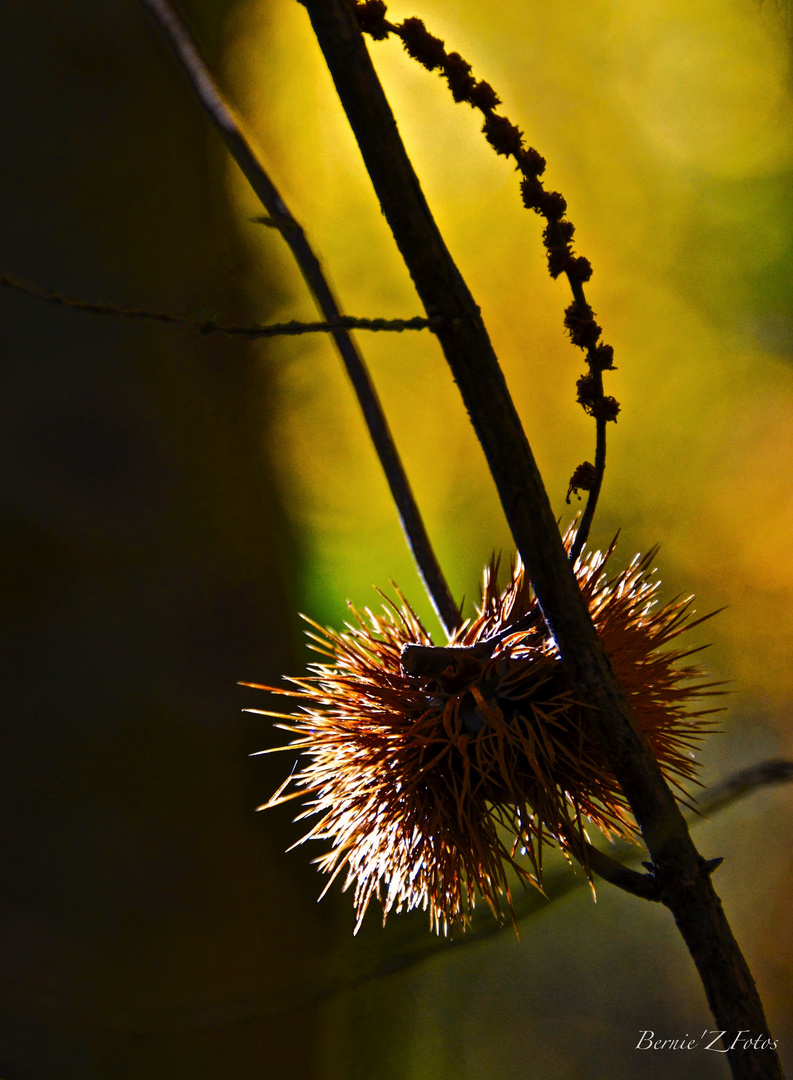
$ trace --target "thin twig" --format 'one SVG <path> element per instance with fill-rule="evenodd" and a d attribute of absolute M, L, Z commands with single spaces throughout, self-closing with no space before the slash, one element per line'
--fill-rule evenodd
<path fill-rule="evenodd" d="M 793 780 L 793 761 L 784 759 L 772 759 L 739 772 L 701 793 L 698 798 L 698 815 L 690 814 L 690 820 L 694 825 L 756 791 Z M 400 955 L 380 963 L 365 975 L 355 980 L 355 985 L 404 970 L 449 949 L 459 949 L 497 935 L 503 927 L 491 917 L 476 919 L 476 925 L 460 938 L 452 941 L 441 939 L 428 939 L 423 932 L 412 947 L 408 945 Z M 560 873 L 545 874 L 542 893 L 530 889 L 514 899 L 516 921 L 520 922 L 547 911 L 550 903 L 569 894 L 587 882 L 585 877 L 572 875 L 566 870 Z M 626 840 L 612 844 L 612 854 L 605 858 L 626 870 L 624 864 L 640 857 L 640 849 Z M 595 873 L 600 872 L 590 863 Z"/>
<path fill-rule="evenodd" d="M 602 485 L 606 462 L 606 431 L 607 425 L 605 420 L 596 418 L 596 447 L 594 469 L 594 477 L 587 497 L 587 501 L 577 529 L 570 553 L 570 560 L 573 565 L 579 556 L 589 536 Z M 600 377 L 601 389 L 602 394 L 602 377 Z"/>
<path fill-rule="evenodd" d="M 335 323 L 342 318 L 336 299 L 303 230 L 291 214 L 221 96 L 186 27 L 167 0 L 140 0 L 141 5 L 154 19 L 188 78 L 202 106 L 269 215 L 269 222 L 281 232 L 298 264 L 305 281 L 326 321 Z M 451 636 L 461 623 L 461 616 L 435 555 L 381 405 L 364 362 L 346 329 L 334 326 L 331 332 L 353 385 L 397 508 L 406 538 L 427 591 L 447 635 Z"/>
<path fill-rule="evenodd" d="M 333 321 L 305 322 L 293 320 L 285 323 L 262 325 L 242 326 L 219 323 L 212 320 L 202 320 L 123 305 L 98 304 L 68 297 L 13 277 L 0 274 L 0 286 L 31 296 L 52 305 L 96 315 L 110 315 L 154 321 L 184 327 L 206 335 L 215 334 L 253 339 L 281 336 L 292 336 L 313 333 L 330 333 L 340 328 L 396 332 L 430 329 L 438 322 L 422 317 L 414 317 L 407 319 L 362 318 L 351 316 L 340 316 Z"/>
<path fill-rule="evenodd" d="M 600 495 L 606 467 L 607 421 L 602 415 L 596 415 L 596 442 L 594 472 L 584 511 L 577 529 L 569 555 L 570 564 L 574 565 L 588 539 Z M 598 403 L 604 402 L 603 369 L 597 358 L 596 347 L 589 347 L 586 352 L 593 394 L 593 408 L 597 411 Z M 576 304 L 581 312 L 587 311 L 588 307 L 582 283 L 567 271 L 567 275 Z"/>
<path fill-rule="evenodd" d="M 721 1029 L 768 1034 L 768 1027 L 757 989 L 715 893 L 707 865 L 692 842 L 685 821 L 645 738 L 634 727 L 631 709 L 609 663 L 575 579 L 541 477 L 477 307 L 447 249 L 427 205 L 361 35 L 350 0 L 303 0 L 384 212 L 427 312 L 461 320 L 457 329 L 441 326 L 436 332 L 483 447 L 516 544 L 575 691 L 593 707 L 592 723 L 643 834 L 669 907 L 699 971 L 714 1016 Z M 728 1053 L 735 1077 L 780 1080 L 782 1071 L 776 1052 L 747 1049 Z"/>
<path fill-rule="evenodd" d="M 767 760 L 756 765 L 735 773 L 709 788 L 697 799 L 698 809 L 703 816 L 710 816 L 755 790 L 771 786 L 790 783 L 793 779 L 793 761 L 779 758 Z"/>

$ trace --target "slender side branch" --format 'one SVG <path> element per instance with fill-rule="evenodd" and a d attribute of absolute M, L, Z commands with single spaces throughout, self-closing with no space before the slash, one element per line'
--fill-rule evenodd
<path fill-rule="evenodd" d="M 589 870 L 615 886 L 642 899 L 657 902 L 662 900 L 661 888 L 657 879 L 653 873 L 642 874 L 624 865 L 589 843 L 585 843 L 584 848 L 586 860 Z"/>
<path fill-rule="evenodd" d="M 715 813 L 751 792 L 760 788 L 793 782 L 793 759 L 770 759 L 732 774 L 707 790 L 698 800 L 698 806 L 701 813 L 707 816 Z"/>
<path fill-rule="evenodd" d="M 458 951 L 483 940 L 494 937 L 502 931 L 501 925 L 492 918 L 477 919 L 472 929 L 455 941 L 441 938 L 428 940 L 424 934 L 412 941 L 408 941 L 401 952 L 378 961 L 365 973 L 327 987 L 324 997 L 417 965 L 434 956 L 452 949 Z M 699 801 L 701 810 L 716 813 L 727 805 L 769 785 L 792 782 L 793 778 L 793 760 L 773 759 L 736 773 L 703 793 Z M 531 890 L 516 898 L 516 922 L 521 923 L 548 910 L 550 904 L 581 887 L 582 877 L 556 871 L 544 878 L 544 894 Z M 611 847 L 615 855 L 603 857 L 624 869 L 623 862 L 637 858 L 637 848 L 628 842 L 619 842 Z M 590 865 L 594 872 L 616 884 L 607 874 L 602 874 L 591 857 Z M 632 871 L 645 883 L 646 876 Z M 692 818 L 692 823 L 696 825 L 698 818 Z"/>
<path fill-rule="evenodd" d="M 154 19 L 188 78 L 202 106 L 269 215 L 268 222 L 282 233 L 296 260 L 306 283 L 326 321 L 336 324 L 341 318 L 339 307 L 318 260 L 299 225 L 290 212 L 225 103 L 185 26 L 168 0 L 140 0 L 141 5 Z M 371 437 L 386 475 L 408 543 L 428 593 L 447 633 L 450 637 L 461 623 L 461 616 L 435 555 L 381 405 L 365 364 L 347 330 L 339 326 L 331 332 L 359 400 Z"/>
<path fill-rule="evenodd" d="M 10 276 L 0 275 L 0 287 L 20 292 L 52 305 L 96 315 L 114 315 L 134 319 L 150 320 L 183 327 L 207 335 L 215 334 L 240 337 L 251 340 L 277 336 L 292 336 L 310 333 L 330 333 L 340 328 L 398 332 L 433 328 L 433 321 L 425 318 L 393 319 L 340 316 L 333 321 L 303 322 L 294 320 L 284 323 L 266 325 L 238 326 L 141 309 L 126 305 L 104 305 L 68 297 Z"/>
<path fill-rule="evenodd" d="M 603 380 L 603 371 L 613 367 L 613 350 L 593 343 L 586 348 L 589 374 L 579 380 L 579 402 L 596 417 L 596 443 L 594 467 L 588 479 L 588 498 L 569 556 L 570 562 L 574 565 L 588 539 L 604 478 L 606 463 L 607 425 L 609 419 L 616 419 L 616 413 L 604 412 L 604 405 L 615 403 L 613 398 L 607 399 L 604 393 Z M 583 313 L 589 311 L 582 285 L 568 270 L 567 275 L 573 294 L 577 311 Z M 597 326 L 591 318 L 585 321 L 590 326 Z M 574 476 L 570 487 L 576 482 Z M 576 335 L 573 327 L 571 336 Z M 555 230 L 559 232 L 559 222 Z"/>
<path fill-rule="evenodd" d="M 762 1005 L 750 972 L 731 931 L 711 881 L 708 866 L 691 841 L 684 818 L 646 742 L 635 729 L 628 703 L 607 659 L 573 575 L 542 480 L 477 307 L 434 222 L 367 51 L 350 0 L 303 0 L 384 212 L 428 315 L 443 315 L 447 321 L 436 331 L 485 453 L 514 538 L 575 689 L 593 706 L 593 723 L 648 846 L 664 896 L 698 968 L 714 1016 L 723 1030 L 768 1033 Z M 776 1053 L 748 1049 L 728 1053 L 735 1077 L 779 1079 L 783 1074 Z"/>
<path fill-rule="evenodd" d="M 591 486 L 588 492 L 587 500 L 570 553 L 570 560 L 573 565 L 581 553 L 589 536 L 602 485 L 606 462 L 606 422 L 603 418 L 596 418 L 596 446 L 594 470 L 591 479 Z M 601 381 L 601 393 L 602 391 L 602 377 L 598 375 Z"/>

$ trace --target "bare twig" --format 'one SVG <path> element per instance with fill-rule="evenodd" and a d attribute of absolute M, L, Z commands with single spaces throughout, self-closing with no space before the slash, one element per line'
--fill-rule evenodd
<path fill-rule="evenodd" d="M 713 887 L 708 866 L 694 846 L 682 814 L 647 743 L 634 726 L 628 702 L 610 666 L 576 582 L 543 483 L 477 307 L 447 249 L 427 205 L 362 38 L 350 0 L 303 0 L 384 212 L 428 314 L 442 314 L 448 320 L 460 320 L 456 330 L 448 322 L 436 332 L 485 452 L 514 538 L 575 690 L 593 707 L 593 724 L 647 843 L 664 896 L 698 968 L 714 1016 L 723 1030 L 769 1032 L 758 992 Z M 783 1075 L 776 1052 L 742 1049 L 728 1054 L 735 1077 L 778 1079 Z"/>
<path fill-rule="evenodd" d="M 715 813 L 737 801 L 753 791 L 766 787 L 793 782 L 793 761 L 786 759 L 770 759 L 735 773 L 709 788 L 698 799 L 698 809 L 704 817 Z"/>
<path fill-rule="evenodd" d="M 589 379 L 592 390 L 591 407 L 596 423 L 596 441 L 594 470 L 584 511 L 577 529 L 569 555 L 570 564 L 574 565 L 588 539 L 598 502 L 606 467 L 607 419 L 599 409 L 605 399 L 603 384 L 603 368 L 597 346 L 591 346 L 586 349 L 589 372 Z M 578 310 L 582 312 L 589 310 L 582 283 L 567 271 L 568 278 Z"/>
<path fill-rule="evenodd" d="M 332 321 L 310 322 L 292 321 L 277 324 L 245 326 L 228 325 L 211 320 L 201 320 L 122 305 L 99 304 L 71 298 L 10 276 L 0 275 L 0 286 L 34 297 L 49 304 L 95 315 L 112 315 L 135 319 L 155 321 L 187 328 L 205 335 L 215 334 L 253 339 L 281 336 L 292 336 L 313 333 L 330 333 L 340 328 L 398 332 L 413 330 L 431 329 L 438 322 L 422 317 L 414 317 L 407 319 L 362 318 L 351 316 L 340 316 Z"/>
<path fill-rule="evenodd" d="M 141 5 L 154 19 L 188 78 L 204 110 L 219 132 L 232 156 L 243 172 L 269 216 L 268 223 L 279 229 L 294 255 L 305 281 L 326 321 L 334 324 L 341 319 L 339 307 L 318 260 L 301 227 L 291 214 L 224 101 L 185 26 L 168 0 L 140 0 Z M 461 622 L 461 616 L 435 555 L 382 408 L 364 362 L 346 329 L 336 326 L 331 332 L 353 385 L 400 516 L 402 526 L 420 574 L 440 620 L 450 637 Z"/>
<path fill-rule="evenodd" d="M 594 476 L 591 487 L 588 493 L 587 500 L 570 552 L 570 559 L 573 565 L 581 552 L 589 536 L 602 485 L 606 462 L 606 421 L 599 418 L 596 421 L 596 447 L 594 471 Z"/>

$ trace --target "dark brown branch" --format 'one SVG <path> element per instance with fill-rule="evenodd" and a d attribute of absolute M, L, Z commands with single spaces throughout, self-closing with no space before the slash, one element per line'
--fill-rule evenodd
<path fill-rule="evenodd" d="M 141 309 L 126 305 L 103 305 L 67 297 L 16 278 L 0 275 L 0 287 L 11 289 L 41 300 L 49 304 L 95 315 L 112 315 L 135 319 L 155 321 L 187 328 L 205 335 L 217 334 L 254 340 L 267 337 L 300 335 L 311 333 L 330 333 L 340 328 L 398 332 L 413 330 L 431 329 L 434 324 L 432 320 L 420 317 L 405 319 L 361 318 L 352 316 L 340 316 L 333 321 L 313 322 L 292 321 L 267 325 L 238 326 Z"/>
<path fill-rule="evenodd" d="M 644 738 L 636 730 L 626 698 L 611 669 L 573 575 L 543 483 L 477 307 L 434 222 L 363 41 L 350 0 L 303 0 L 384 212 L 428 315 L 445 317 L 436 332 L 483 448 L 514 538 L 575 689 L 593 706 L 593 724 L 639 825 L 670 909 L 699 971 L 714 1016 L 723 1030 L 767 1033 L 767 1023 L 755 984 L 725 917 L 705 862 L 691 841 L 684 818 Z M 744 1050 L 728 1054 L 735 1077 L 781 1078 L 782 1072 L 775 1052 Z"/>
<path fill-rule="evenodd" d="M 219 132 L 231 154 L 269 215 L 268 223 L 279 229 L 290 248 L 308 287 L 326 321 L 335 324 L 342 318 L 337 302 L 318 260 L 301 227 L 290 212 L 224 101 L 185 26 L 167 0 L 140 0 L 163 34 L 196 93 L 204 110 Z M 398 511 L 404 532 L 421 577 L 441 622 L 450 637 L 461 623 L 461 616 L 435 555 L 381 405 L 364 362 L 346 329 L 334 328 L 331 332 L 354 388 Z"/>

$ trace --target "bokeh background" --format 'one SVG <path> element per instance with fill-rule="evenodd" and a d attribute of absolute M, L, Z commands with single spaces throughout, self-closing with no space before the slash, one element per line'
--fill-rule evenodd
<path fill-rule="evenodd" d="M 248 758 L 281 738 L 268 721 L 239 711 L 270 704 L 236 680 L 269 682 L 308 663 L 297 611 L 334 626 L 393 579 L 431 621 L 353 396 L 329 341 L 321 336 L 252 344 L 64 311 L 6 292 L 0 402 L 3 683 L 0 852 L 0 1075 L 6 1080 L 351 1078 L 501 1080 L 729 1075 L 723 1055 L 635 1051 L 641 1030 L 695 1038 L 713 1025 L 690 962 L 667 914 L 611 890 L 580 887 L 512 929 L 436 952 L 422 918 L 393 918 L 384 932 L 373 910 L 355 941 L 350 901 L 337 887 L 317 906 L 320 884 L 305 848 L 283 854 L 300 835 L 289 808 L 254 814 L 291 766 L 290 757 Z M 657 543 L 665 596 L 696 593 L 698 612 L 727 608 L 695 634 L 715 676 L 733 680 L 722 732 L 702 752 L 706 783 L 773 754 L 792 754 L 793 161 L 791 12 L 784 0 L 616 0 L 399 3 L 390 17 L 420 16 L 498 90 L 509 116 L 548 160 L 546 182 L 566 195 L 579 249 L 596 268 L 587 293 L 617 357 L 608 388 L 621 402 L 593 543 L 605 545 L 621 529 L 619 560 Z M 240 322 L 314 317 L 312 307 L 279 236 L 249 220 L 261 212 L 138 5 L 2 1 L 2 271 L 86 299 Z M 431 205 L 488 325 L 559 517 L 572 518 L 564 497 L 573 467 L 592 454 L 593 426 L 573 400 L 582 358 L 562 334 L 566 286 L 546 276 L 538 218 L 522 209 L 514 172 L 483 143 L 476 115 L 390 41 L 370 47 Z M 397 316 L 420 313 L 300 6 L 292 0 L 184 0 L 195 34 L 351 314 Z M 512 553 L 503 517 L 453 383 L 430 335 L 359 335 L 454 593 L 475 599 L 482 566 L 493 551 Z M 726 857 L 716 883 L 762 992 L 788 1071 L 793 1067 L 793 943 L 789 923 L 793 797 L 778 788 L 759 793 L 695 828 L 704 855 Z"/>

